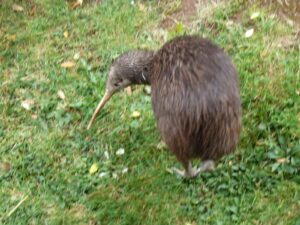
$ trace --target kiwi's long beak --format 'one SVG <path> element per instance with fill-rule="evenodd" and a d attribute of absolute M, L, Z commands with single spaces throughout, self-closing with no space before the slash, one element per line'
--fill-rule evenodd
<path fill-rule="evenodd" d="M 114 92 L 113 92 L 106 90 L 106 91 L 103 97 L 99 103 L 87 127 L 87 129 L 91 129 L 90 128 L 94 121 L 96 117 L 99 112 L 104 106 L 111 97 L 112 96 Z"/>

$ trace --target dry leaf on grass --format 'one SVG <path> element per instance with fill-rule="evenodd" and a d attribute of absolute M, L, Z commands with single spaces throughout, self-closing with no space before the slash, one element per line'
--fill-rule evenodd
<path fill-rule="evenodd" d="M 104 155 L 107 161 L 108 159 L 109 161 L 110 156 L 109 158 L 109 154 L 107 150 L 106 152 L 105 150 Z"/>
<path fill-rule="evenodd" d="M 80 52 L 78 52 L 74 54 L 73 59 L 77 61 L 80 57 Z"/>
<path fill-rule="evenodd" d="M 30 99 L 26 99 L 28 100 L 25 100 L 21 102 L 21 106 L 25 109 L 29 111 L 29 109 L 30 111 L 34 103 L 34 101 Z"/>
<path fill-rule="evenodd" d="M 64 100 L 65 99 L 65 95 L 63 91 L 62 90 L 58 90 L 57 95 L 58 95 L 60 99 Z"/>
<path fill-rule="evenodd" d="M 118 179 L 118 174 L 117 173 L 113 173 L 112 176 L 114 179 Z"/>
<path fill-rule="evenodd" d="M 252 36 L 254 32 L 254 29 L 252 28 L 248 30 L 245 32 L 245 37 L 248 38 Z"/>
<path fill-rule="evenodd" d="M 21 12 L 25 10 L 24 9 L 22 6 L 15 4 L 13 4 L 12 7 L 13 11 L 17 12 Z"/>
<path fill-rule="evenodd" d="M 99 175 L 100 178 L 104 177 L 108 175 L 108 172 L 101 172 Z"/>
<path fill-rule="evenodd" d="M 151 93 L 151 87 L 149 86 L 145 86 L 143 90 L 144 90 L 147 95 L 150 95 Z"/>
<path fill-rule="evenodd" d="M 252 20 L 257 18 L 258 16 L 259 18 L 260 13 L 259 12 L 255 12 L 250 16 L 250 20 L 251 18 Z"/>
<path fill-rule="evenodd" d="M 75 66 L 77 64 L 75 62 L 71 61 L 66 61 L 62 63 L 61 66 L 63 68 L 71 68 Z"/>
<path fill-rule="evenodd" d="M 125 149 L 123 148 L 121 148 L 117 150 L 116 155 L 118 155 L 119 156 L 124 154 L 125 153 Z"/>
<path fill-rule="evenodd" d="M 16 39 L 16 35 L 14 34 L 12 35 L 7 36 L 7 40 L 11 41 L 15 41 Z"/>
<path fill-rule="evenodd" d="M 63 35 L 64 35 L 65 38 L 68 38 L 69 34 L 68 31 L 64 31 Z"/>
<path fill-rule="evenodd" d="M 89 170 L 89 174 L 91 174 L 91 175 L 97 172 L 99 168 L 97 163 L 93 163 Z"/>
<path fill-rule="evenodd" d="M 285 163 L 289 163 L 289 160 L 286 158 L 279 158 L 278 157 L 277 162 L 282 164 Z"/>
<path fill-rule="evenodd" d="M 123 175 L 124 174 L 128 172 L 128 168 L 126 166 L 122 171 Z"/>
<path fill-rule="evenodd" d="M 132 115 L 130 115 L 134 118 L 139 118 L 141 115 L 142 114 L 138 111 L 133 111 Z"/>

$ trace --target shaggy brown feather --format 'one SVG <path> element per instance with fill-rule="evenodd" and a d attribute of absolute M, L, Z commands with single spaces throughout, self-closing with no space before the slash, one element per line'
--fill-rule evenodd
<path fill-rule="evenodd" d="M 122 55 L 116 59 L 111 67 L 107 84 L 107 91 L 97 108 L 89 125 L 91 125 L 98 112 L 115 92 L 131 84 L 151 84 L 152 103 L 157 125 L 163 139 L 169 148 L 187 170 L 189 160 L 199 157 L 203 160 L 216 160 L 234 150 L 238 142 L 241 128 L 241 108 L 238 79 L 236 70 L 229 57 L 224 51 L 208 40 L 194 36 L 181 36 L 166 43 L 157 52 L 151 51 L 133 51 Z"/>
<path fill-rule="evenodd" d="M 190 159 L 199 157 L 203 160 L 210 159 L 214 160 L 218 159 L 225 154 L 232 152 L 235 148 L 238 142 L 241 128 L 241 108 L 237 74 L 235 69 L 229 57 L 219 48 L 208 40 L 193 36 L 185 36 L 176 38 L 166 43 L 154 56 L 150 72 L 150 81 L 152 89 L 152 104 L 158 127 L 163 138 L 167 145 L 182 163 L 186 163 Z"/>

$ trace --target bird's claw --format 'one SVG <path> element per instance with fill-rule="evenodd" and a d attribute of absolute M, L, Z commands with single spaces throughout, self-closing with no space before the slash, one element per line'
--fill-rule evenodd
<path fill-rule="evenodd" d="M 201 172 L 214 170 L 215 166 L 214 161 L 210 160 L 205 160 L 199 168 L 196 167 L 192 168 L 191 163 L 187 170 L 179 170 L 179 169 L 175 167 L 170 168 L 166 168 L 168 169 L 166 170 L 172 174 L 174 174 L 174 173 L 181 177 L 186 178 L 184 179 L 189 179 L 194 178 L 200 174 Z"/>
<path fill-rule="evenodd" d="M 178 168 L 174 167 L 170 168 L 166 168 L 168 169 L 166 170 L 172 174 L 174 174 L 174 173 L 179 176 L 186 179 L 190 179 L 195 177 L 199 174 L 195 173 L 196 171 L 193 170 L 193 169 L 189 171 L 185 170 L 179 170 Z"/>

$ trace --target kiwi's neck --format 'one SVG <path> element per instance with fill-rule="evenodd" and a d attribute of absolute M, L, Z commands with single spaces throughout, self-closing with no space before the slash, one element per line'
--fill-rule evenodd
<path fill-rule="evenodd" d="M 150 85 L 149 71 L 148 67 L 143 67 L 141 68 L 137 71 L 135 72 L 133 77 L 132 78 L 132 84 L 143 85 Z M 148 69 L 145 69 L 146 68 Z"/>
<path fill-rule="evenodd" d="M 131 79 L 132 84 L 137 84 L 150 85 L 150 69 L 152 65 L 152 61 L 155 53 L 154 51 L 139 51 L 138 54 L 139 59 L 137 60 L 133 60 L 133 62 L 129 65 L 133 71 Z"/>

